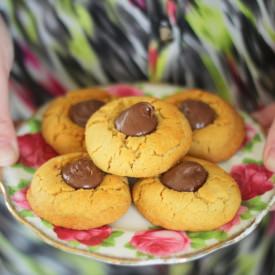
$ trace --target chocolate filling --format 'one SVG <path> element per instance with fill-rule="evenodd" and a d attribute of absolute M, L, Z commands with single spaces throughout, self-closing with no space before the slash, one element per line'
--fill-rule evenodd
<path fill-rule="evenodd" d="M 181 112 L 183 112 L 186 117 L 187 118 L 192 129 L 193 130 L 200 129 L 205 127 L 210 124 L 215 120 L 216 116 L 216 114 L 214 110 L 207 104 L 201 101 L 195 100 L 186 100 L 178 104 L 178 106 Z"/>
<path fill-rule="evenodd" d="M 62 168 L 61 173 L 63 179 L 67 184 L 76 189 L 92 189 L 97 187 L 102 181 L 104 177 L 104 172 L 103 172 L 95 166 L 95 165 L 90 159 L 86 158 L 83 158 L 76 160 L 67 164 Z"/>
<path fill-rule="evenodd" d="M 208 172 L 198 163 L 191 161 L 184 161 L 169 169 L 168 171 L 161 175 L 160 180 L 164 185 L 176 191 L 183 192 L 194 192 L 198 190 L 206 181 L 208 176 Z"/>
<path fill-rule="evenodd" d="M 117 130 L 123 133 L 128 136 L 143 136 L 152 133 L 156 129 L 158 122 L 157 118 L 155 114 L 155 110 L 153 106 L 146 102 L 142 102 L 135 104 L 123 111 L 119 115 L 115 120 L 115 126 Z"/>
<path fill-rule="evenodd" d="M 106 103 L 103 102 L 98 100 L 86 100 L 88 101 L 83 101 L 71 106 L 70 110 L 69 111 L 69 118 L 75 123 L 81 127 L 85 128 L 87 122 L 94 112 L 95 112 Z"/>

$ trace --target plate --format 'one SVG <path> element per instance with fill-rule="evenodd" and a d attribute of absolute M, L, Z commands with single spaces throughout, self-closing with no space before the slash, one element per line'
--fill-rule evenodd
<path fill-rule="evenodd" d="M 229 160 L 219 164 L 237 180 L 241 188 L 243 200 L 240 209 L 232 221 L 216 230 L 204 232 L 184 232 L 167 230 L 154 226 L 146 221 L 132 205 L 129 210 L 120 220 L 113 224 L 94 229 L 82 231 L 73 230 L 57 227 L 41 219 L 32 212 L 26 199 L 26 192 L 35 170 L 31 165 L 25 165 L 20 162 L 3 170 L 1 187 L 7 207 L 14 217 L 34 231 L 43 241 L 57 248 L 72 253 L 85 256 L 108 263 L 122 265 L 146 265 L 183 263 L 197 259 L 230 245 L 240 241 L 252 232 L 268 212 L 275 200 L 275 192 L 274 188 L 275 176 L 264 168 L 261 158 L 265 140 L 260 128 L 247 114 L 241 113 L 245 121 L 246 127 L 246 137 L 244 143 L 238 152 Z M 181 91 L 181 87 L 165 85 L 156 85 L 145 83 L 139 83 L 131 86 L 123 84 L 105 87 L 110 93 L 117 96 L 140 95 L 150 95 L 162 98 L 168 95 Z M 19 136 L 27 134 L 30 140 L 40 134 L 41 115 L 44 110 L 40 110 L 34 117 L 24 123 L 17 132 Z M 35 156 L 41 156 L 41 148 L 32 148 Z"/>

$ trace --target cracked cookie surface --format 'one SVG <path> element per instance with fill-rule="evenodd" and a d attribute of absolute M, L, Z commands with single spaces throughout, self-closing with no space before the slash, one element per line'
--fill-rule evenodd
<path fill-rule="evenodd" d="M 100 89 L 94 88 L 86 89 L 74 91 L 62 97 L 56 99 L 50 103 L 43 117 L 42 124 L 42 132 L 43 136 L 47 143 L 53 147 L 59 154 L 63 154 L 75 152 L 85 152 L 85 145 L 84 138 L 85 128 L 81 127 L 77 124 L 72 121 L 69 116 L 69 111 L 72 106 L 80 102 L 93 99 L 98 100 L 105 102 L 110 101 L 110 96 L 104 91 Z"/>
<path fill-rule="evenodd" d="M 134 203 L 141 214 L 149 221 L 155 225 L 161 226 L 167 229 L 175 230 L 202 231 L 213 230 L 223 225 L 232 220 L 239 208 L 241 201 L 241 197 L 238 185 L 230 175 L 216 165 L 210 162 L 187 156 L 184 160 L 196 162 L 203 166 L 208 173 L 208 178 L 202 187 L 195 192 L 181 192 L 175 191 L 163 185 L 158 177 L 154 178 L 149 178 L 141 180 L 135 184 L 132 193 Z"/>
<path fill-rule="evenodd" d="M 76 189 L 66 184 L 61 175 L 61 170 L 66 164 L 84 157 L 88 157 L 87 153 L 73 153 L 65 155 L 59 156 L 48 161 L 37 170 L 34 176 L 27 194 L 27 198 L 34 212 L 40 217 L 55 225 L 73 229 L 82 230 L 93 228 L 112 223 L 126 213 L 131 203 L 131 197 L 128 185 L 127 179 L 122 177 L 111 175 L 105 175 L 103 181 L 95 189 Z"/>
<path fill-rule="evenodd" d="M 186 100 L 197 100 L 207 104 L 215 111 L 216 115 L 214 122 L 201 129 L 197 129 L 193 131 L 193 139 L 189 154 L 193 156 L 215 162 L 219 162 L 229 158 L 240 148 L 245 136 L 245 130 L 243 121 L 240 115 L 227 103 L 219 97 L 213 94 L 195 89 L 191 89 L 174 95 L 167 98 L 164 100 L 177 106 Z"/>
<path fill-rule="evenodd" d="M 192 139 L 192 132 L 187 120 L 182 115 L 180 111 L 173 105 L 151 97 L 128 97 L 115 100 L 105 105 L 91 117 L 86 126 L 86 147 L 89 154 L 95 164 L 104 171 L 116 175 L 132 177 L 148 177 L 160 174 L 168 169 L 187 153 L 191 145 Z M 154 107 L 158 122 L 156 130 L 149 134 L 142 136 L 127 136 L 116 129 L 114 121 L 122 111 L 139 102 L 148 102 Z"/>

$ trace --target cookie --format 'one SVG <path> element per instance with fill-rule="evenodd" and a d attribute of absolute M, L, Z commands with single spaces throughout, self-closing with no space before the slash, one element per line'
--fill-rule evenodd
<path fill-rule="evenodd" d="M 181 158 L 186 154 L 190 147 L 192 140 L 192 132 L 187 120 L 175 106 L 154 98 L 148 97 L 126 97 L 112 101 L 104 106 L 91 117 L 86 126 L 86 147 L 89 154 L 92 159 L 97 166 L 104 171 L 116 175 L 132 177 L 148 177 L 157 175 L 167 170 Z"/>
<path fill-rule="evenodd" d="M 189 153 L 190 155 L 215 162 L 223 161 L 229 158 L 240 148 L 245 136 L 245 130 L 243 121 L 239 114 L 227 103 L 219 97 L 213 94 L 199 90 L 194 89 L 176 94 L 165 99 L 168 102 L 177 106 L 182 112 L 188 120 L 193 131 L 193 141 Z"/>
<path fill-rule="evenodd" d="M 85 125 L 89 117 L 99 108 L 103 106 L 106 102 L 110 100 L 110 96 L 102 90 L 95 88 L 79 90 L 58 98 L 51 103 L 49 105 L 43 117 L 42 124 L 42 134 L 47 143 L 53 147 L 59 154 L 63 154 L 75 152 L 81 152 L 85 151 L 84 135 L 85 129 Z"/>
<path fill-rule="evenodd" d="M 95 166 L 86 153 L 72 153 L 53 158 L 40 167 L 36 172 L 34 176 L 27 194 L 27 198 L 33 211 L 40 217 L 55 225 L 78 230 L 83 230 L 93 228 L 112 223 L 119 219 L 128 209 L 131 203 L 131 197 L 128 185 L 127 179 L 122 177 L 106 174 Z"/>
<path fill-rule="evenodd" d="M 187 156 L 172 168 L 159 177 L 143 179 L 136 183 L 133 188 L 132 194 L 134 203 L 141 214 L 149 221 L 153 224 L 168 229 L 175 230 L 198 231 L 206 231 L 215 229 L 223 225 L 232 220 L 239 208 L 241 201 L 241 197 L 238 185 L 230 175 L 216 165 L 207 161 Z"/>

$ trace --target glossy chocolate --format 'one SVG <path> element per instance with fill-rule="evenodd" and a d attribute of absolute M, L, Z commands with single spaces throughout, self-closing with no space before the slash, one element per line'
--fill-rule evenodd
<path fill-rule="evenodd" d="M 102 181 L 104 177 L 104 172 L 97 168 L 93 162 L 90 159 L 86 158 L 82 158 L 77 160 L 76 160 L 65 165 L 62 169 L 61 174 L 63 179 L 67 184 L 76 189 L 92 189 L 97 187 Z"/>
<path fill-rule="evenodd" d="M 208 172 L 198 163 L 191 161 L 183 161 L 178 164 L 160 176 L 160 181 L 167 187 L 176 191 L 183 192 L 194 192 L 198 190 L 206 181 L 208 176 Z"/>
<path fill-rule="evenodd" d="M 210 124 L 215 120 L 216 116 L 216 114 L 214 110 L 207 104 L 201 101 L 197 100 L 185 100 L 178 105 L 180 110 L 182 111 L 188 120 L 192 130 L 200 129 L 205 127 Z"/>
<path fill-rule="evenodd" d="M 106 103 L 103 102 L 98 100 L 89 100 L 87 101 L 83 101 L 71 106 L 70 110 L 69 111 L 69 116 L 72 121 L 81 127 L 83 127 L 84 128 L 87 122 L 94 112 L 95 112 Z"/>
<path fill-rule="evenodd" d="M 156 128 L 158 124 L 158 121 L 156 116 L 154 107 L 150 104 L 146 102 L 140 102 L 133 105 L 125 110 L 116 118 L 115 122 L 115 126 L 117 130 L 123 133 L 128 136 L 144 136 L 153 132 Z"/>

